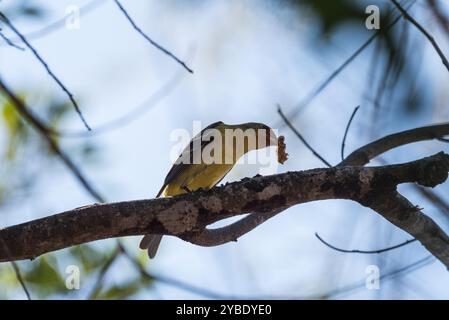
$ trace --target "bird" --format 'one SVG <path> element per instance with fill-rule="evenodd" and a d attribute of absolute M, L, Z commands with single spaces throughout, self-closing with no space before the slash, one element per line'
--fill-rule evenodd
<path fill-rule="evenodd" d="M 250 151 L 272 146 L 278 146 L 278 162 L 282 163 L 287 159 L 283 135 L 278 138 L 270 127 L 262 123 L 253 122 L 231 125 L 218 121 L 206 127 L 189 142 L 171 168 L 167 175 L 161 188 L 155 198 L 162 196 L 167 197 L 193 192 L 200 189 L 207 190 L 212 188 L 222 181 L 222 180 L 242 156 Z M 154 258 L 161 241 L 163 235 L 153 234 L 147 234 L 142 239 L 139 246 L 141 250 L 146 250 L 150 259 Z M 235 135 L 227 137 L 227 132 Z M 199 154 L 196 163 L 194 158 Z M 255 139 L 251 139 L 252 132 Z"/>

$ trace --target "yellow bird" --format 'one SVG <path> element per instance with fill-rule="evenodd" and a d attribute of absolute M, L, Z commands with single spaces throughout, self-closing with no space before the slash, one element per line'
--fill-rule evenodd
<path fill-rule="evenodd" d="M 243 155 L 250 151 L 272 146 L 279 146 L 278 153 L 278 160 L 281 164 L 287 159 L 283 137 L 277 138 L 272 129 L 263 123 L 247 123 L 235 125 L 228 125 L 220 121 L 212 124 L 204 129 L 190 141 L 168 173 L 162 186 L 156 197 L 162 196 L 173 196 L 201 189 L 210 189 L 221 181 Z M 149 258 L 154 258 L 163 235 L 150 234 L 144 236 L 140 243 L 140 248 L 148 251 Z"/>

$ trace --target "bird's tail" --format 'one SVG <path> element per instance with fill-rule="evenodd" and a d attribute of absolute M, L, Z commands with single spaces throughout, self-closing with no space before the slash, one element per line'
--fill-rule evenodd
<path fill-rule="evenodd" d="M 160 243 L 163 235 L 159 235 L 149 234 L 143 237 L 140 243 L 139 247 L 143 250 L 147 249 L 148 255 L 150 259 L 154 258 L 158 249 Z"/>

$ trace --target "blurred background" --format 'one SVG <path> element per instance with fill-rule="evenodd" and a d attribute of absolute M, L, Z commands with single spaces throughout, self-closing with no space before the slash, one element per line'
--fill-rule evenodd
<path fill-rule="evenodd" d="M 0 9 L 24 35 L 73 94 L 93 131 L 87 132 L 65 95 L 29 50 L 19 50 L 0 40 L 0 77 L 51 127 L 64 133 L 55 140 L 77 165 L 93 187 L 109 202 L 155 197 L 170 167 L 171 131 L 181 128 L 191 131 L 193 121 L 200 121 L 205 126 L 220 119 L 226 123 L 264 122 L 285 135 L 290 158 L 278 171 L 302 170 L 324 166 L 285 125 L 277 112 L 277 104 L 281 105 L 291 122 L 325 159 L 334 165 L 340 161 L 340 147 L 346 125 L 355 107 L 360 105 L 347 138 L 346 153 L 384 135 L 419 126 L 449 121 L 449 75 L 432 46 L 414 26 L 402 19 L 391 25 L 399 14 L 390 1 L 310 0 L 283 1 L 265 0 L 120 1 L 138 26 L 154 40 L 175 54 L 194 70 L 193 74 L 148 43 L 131 25 L 113 1 L 50 1 L 1 0 Z M 334 245 L 348 249 L 374 250 L 401 243 L 411 237 L 370 210 L 350 201 L 333 200 L 310 203 L 290 208 L 233 243 L 211 248 L 202 248 L 172 237 L 164 237 L 156 259 L 150 261 L 138 247 L 140 236 L 121 239 L 125 252 L 117 251 L 117 239 L 98 241 L 44 255 L 33 261 L 20 261 L 18 265 L 33 298 L 50 299 L 125 299 L 277 298 L 296 299 L 449 299 L 449 273 L 417 242 L 382 254 L 366 255 L 335 252 L 319 241 L 315 233 Z M 9 101 L 0 95 L 0 228 L 97 202 L 80 184 L 36 132 L 22 120 Z M 444 52 L 449 54 L 448 1 L 402 0 L 401 4 L 434 36 Z M 400 191 L 449 233 L 449 184 L 445 183 L 428 193 L 410 185 L 402 185 Z M 405 162 L 448 149 L 447 143 L 433 141 L 408 145 L 389 152 L 371 164 Z M 26 299 L 9 262 L 0 265 L 0 299 Z M 253 176 L 260 170 L 256 165 L 238 165 L 227 177 L 225 182 Z M 316 89 L 375 33 L 375 37 L 322 91 Z M 71 265 L 79 266 L 81 273 L 80 289 L 66 289 L 66 268 Z M 367 5 L 380 7 L 380 31 L 366 29 Z M 371 265 L 378 267 L 381 277 L 379 290 L 370 290 L 365 285 Z M 2 34 L 21 47 L 26 47 L 4 23 L 0 23 Z M 80 10 L 79 28 L 73 25 L 73 12 Z"/>

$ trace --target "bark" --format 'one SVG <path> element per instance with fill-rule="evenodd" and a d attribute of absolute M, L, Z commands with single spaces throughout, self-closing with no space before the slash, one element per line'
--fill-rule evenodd
<path fill-rule="evenodd" d="M 371 208 L 416 238 L 445 265 L 449 267 L 449 245 L 448 237 L 434 221 L 422 213 L 396 192 L 397 185 L 404 183 L 417 183 L 426 187 L 433 187 L 447 180 L 449 165 L 449 154 L 439 153 L 433 156 L 402 164 L 375 167 L 345 166 L 284 173 L 270 176 L 256 176 L 205 191 L 199 191 L 174 197 L 90 205 L 6 228 L 0 231 L 0 241 L 4 242 L 0 249 L 0 261 L 8 261 L 34 258 L 42 254 L 75 245 L 101 239 L 152 233 L 170 235 L 204 246 L 217 245 L 233 240 L 255 227 L 253 223 L 244 224 L 245 218 L 232 225 L 215 231 L 206 229 L 209 224 L 229 217 L 250 213 L 263 221 L 291 206 L 312 201 L 331 199 L 349 199 Z"/>

